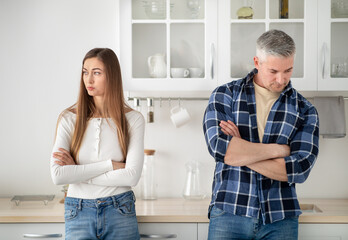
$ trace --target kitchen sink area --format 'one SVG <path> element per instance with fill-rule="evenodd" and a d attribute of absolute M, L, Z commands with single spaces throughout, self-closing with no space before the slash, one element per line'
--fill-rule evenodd
<path fill-rule="evenodd" d="M 323 212 L 317 205 L 313 204 L 300 204 L 301 211 L 304 213 L 321 213 Z"/>

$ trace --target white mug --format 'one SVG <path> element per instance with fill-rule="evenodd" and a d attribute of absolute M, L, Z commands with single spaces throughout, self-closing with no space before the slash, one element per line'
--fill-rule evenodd
<path fill-rule="evenodd" d="M 171 120 L 176 127 L 178 128 L 187 123 L 191 118 L 187 110 L 186 109 L 179 106 L 176 106 L 172 108 L 170 112 L 171 112 L 171 117 L 170 115 Z"/>
<path fill-rule="evenodd" d="M 202 68 L 189 68 L 190 76 L 192 78 L 199 78 L 203 77 L 203 73 L 204 73 Z"/>
<path fill-rule="evenodd" d="M 174 78 L 184 78 L 188 77 L 190 73 L 188 69 L 184 68 L 171 68 L 171 76 Z"/>

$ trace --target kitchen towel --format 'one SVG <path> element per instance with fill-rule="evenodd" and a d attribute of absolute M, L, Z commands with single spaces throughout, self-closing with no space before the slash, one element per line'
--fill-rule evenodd
<path fill-rule="evenodd" d="M 341 95 L 337 97 L 314 97 L 313 103 L 317 110 L 319 115 L 319 133 L 325 138 L 340 138 L 346 136 L 346 127 L 345 114 L 344 99 Z"/>

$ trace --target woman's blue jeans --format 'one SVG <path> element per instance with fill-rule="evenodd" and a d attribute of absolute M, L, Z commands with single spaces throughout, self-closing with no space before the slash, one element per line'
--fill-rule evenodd
<path fill-rule="evenodd" d="M 84 239 L 89 240 L 93 239 L 114 240 L 118 239 L 123 240 L 131 240 L 140 239 L 135 209 L 135 197 L 132 191 L 130 191 L 110 197 L 95 199 L 83 199 L 67 197 L 65 200 L 65 240 L 80 240 Z"/>
<path fill-rule="evenodd" d="M 210 212 L 210 218 L 208 240 L 241 240 L 252 239 L 259 240 L 263 239 L 272 240 L 298 240 L 298 217 L 289 218 L 269 224 L 263 225 L 261 219 L 239 216 L 228 213 L 214 206 L 213 206 Z"/>

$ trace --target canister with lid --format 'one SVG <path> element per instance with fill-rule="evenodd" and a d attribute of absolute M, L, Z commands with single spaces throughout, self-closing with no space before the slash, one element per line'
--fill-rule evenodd
<path fill-rule="evenodd" d="M 142 175 L 143 173 L 142 190 L 142 199 L 151 200 L 153 200 L 157 198 L 156 190 L 155 171 L 155 150 L 151 149 L 145 149 L 144 152 L 144 161 L 143 170 Z"/>

